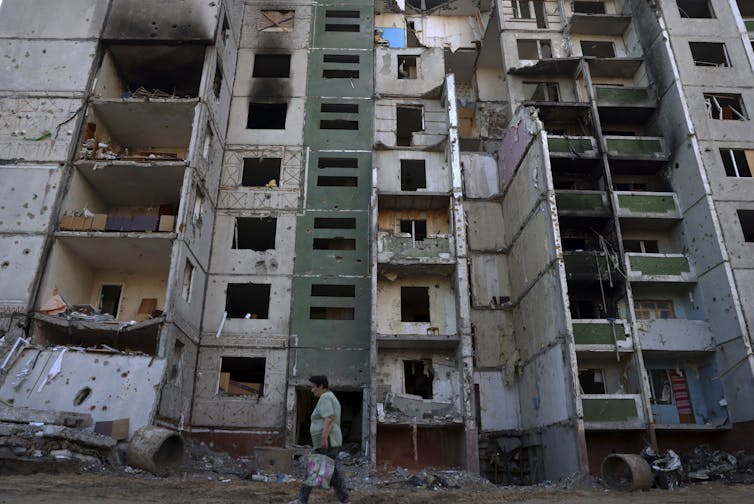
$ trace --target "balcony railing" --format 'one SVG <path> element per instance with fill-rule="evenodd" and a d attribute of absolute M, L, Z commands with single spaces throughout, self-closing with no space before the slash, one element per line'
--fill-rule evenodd
<path fill-rule="evenodd" d="M 581 398 L 585 427 L 593 429 L 641 428 L 644 423 L 644 418 L 640 394 L 582 394 Z"/>
<path fill-rule="evenodd" d="M 617 319 L 612 322 L 602 319 L 576 319 L 572 323 L 574 338 L 576 345 L 583 346 L 599 346 L 608 345 L 613 347 L 617 344 L 620 349 L 630 349 L 631 345 L 627 324 L 625 320 Z"/>
<path fill-rule="evenodd" d="M 454 255 L 451 251 L 451 240 L 449 236 L 443 235 L 438 235 L 431 237 L 426 237 L 422 240 L 416 240 L 409 234 L 396 234 L 380 233 L 378 239 L 378 258 L 380 263 L 396 262 L 407 260 L 413 263 L 419 262 L 424 263 L 445 263 L 454 261 Z"/>
<path fill-rule="evenodd" d="M 688 257 L 682 254 L 658 254 L 636 253 L 626 253 L 626 259 L 627 271 L 629 280 L 633 281 L 658 282 L 695 282 L 695 276 Z"/>
<path fill-rule="evenodd" d="M 613 107 L 646 107 L 655 106 L 647 87 L 629 87 L 607 86 L 594 86 L 595 95 L 598 106 Z"/>
<path fill-rule="evenodd" d="M 746 28 L 748 33 L 754 33 L 754 19 L 745 19 L 744 22 Z"/>
<path fill-rule="evenodd" d="M 556 193 L 556 202 L 559 215 L 586 216 L 605 216 L 609 215 L 609 209 L 607 193 L 603 191 L 581 190 L 558 190 Z"/>
<path fill-rule="evenodd" d="M 548 145 L 551 157 L 552 156 L 596 157 L 597 153 L 597 149 L 594 137 L 584 136 L 570 136 L 548 135 Z"/>
<path fill-rule="evenodd" d="M 644 219 L 648 218 L 657 219 L 681 219 L 681 214 L 677 196 L 675 193 L 667 192 L 640 192 L 616 191 L 614 194 L 614 201 L 617 214 L 621 218 L 637 218 Z"/>
<path fill-rule="evenodd" d="M 637 320 L 636 325 L 636 331 L 643 350 L 670 351 L 709 351 L 714 348 L 713 333 L 710 325 L 707 321 L 680 319 L 656 319 L 652 320 Z"/>
<path fill-rule="evenodd" d="M 606 259 L 605 255 L 601 252 L 586 250 L 588 251 L 565 251 L 563 254 L 565 265 L 566 275 L 569 280 L 594 280 L 601 279 L 607 281 L 610 279 L 610 270 L 611 266 Z M 618 274 L 614 270 L 611 274 Z"/>
<path fill-rule="evenodd" d="M 620 136 L 605 136 L 606 145 L 609 157 L 620 159 L 648 159 L 665 160 L 669 156 L 663 138 L 659 137 L 642 137 Z"/>

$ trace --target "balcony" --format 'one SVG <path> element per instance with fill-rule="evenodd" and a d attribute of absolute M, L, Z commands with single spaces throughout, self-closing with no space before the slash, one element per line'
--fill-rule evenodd
<path fill-rule="evenodd" d="M 667 229 L 673 225 L 682 218 L 677 195 L 669 192 L 645 192 L 617 191 L 613 193 L 614 207 L 624 229 Z"/>
<path fill-rule="evenodd" d="M 640 175 L 654 174 L 669 160 L 669 154 L 663 138 L 655 137 L 609 136 L 605 136 L 605 143 L 611 167 L 614 173 Z"/>
<path fill-rule="evenodd" d="M 559 216 L 580 217 L 606 217 L 610 215 L 610 210 L 607 193 L 603 191 L 585 190 L 556 190 L 556 202 Z"/>
<path fill-rule="evenodd" d="M 682 254 L 660 254 L 638 253 L 626 253 L 627 276 L 630 281 L 635 282 L 668 283 L 695 283 L 696 278 L 688 258 Z"/>
<path fill-rule="evenodd" d="M 615 351 L 616 345 L 619 351 L 632 351 L 632 343 L 628 326 L 626 320 L 616 320 L 612 322 L 602 319 L 577 319 L 572 322 L 573 331 L 575 343 L 578 351 Z"/>
<path fill-rule="evenodd" d="M 606 281 L 610 280 L 609 268 L 609 264 L 602 252 L 588 251 L 567 251 L 563 253 L 566 271 L 567 280 L 586 281 L 595 281 L 599 279 Z"/>
<path fill-rule="evenodd" d="M 713 333 L 710 325 L 707 321 L 699 320 L 675 319 L 654 319 L 652 320 L 637 320 L 636 325 L 637 334 L 643 350 L 672 351 L 709 351 L 714 349 Z"/>
<path fill-rule="evenodd" d="M 452 249 L 452 240 L 450 236 L 446 235 L 427 236 L 421 240 L 417 240 L 409 233 L 390 234 L 381 231 L 378 235 L 378 263 L 384 263 L 409 265 L 424 264 L 454 264 L 455 258 Z"/>
<path fill-rule="evenodd" d="M 595 138 L 587 136 L 572 136 L 548 135 L 548 145 L 550 157 L 585 158 L 596 158 L 598 154 Z"/>
<path fill-rule="evenodd" d="M 643 123 L 653 113 L 656 104 L 648 88 L 644 87 L 602 86 L 594 86 L 594 94 L 599 110 L 600 117 L 603 121 L 616 122 Z"/>
<path fill-rule="evenodd" d="M 586 429 L 595 430 L 630 429 L 640 429 L 644 427 L 644 418 L 641 398 L 640 394 L 581 394 L 581 400 L 583 412 L 583 418 Z"/>
<path fill-rule="evenodd" d="M 571 33 L 580 34 L 618 36 L 622 35 L 630 24 L 631 17 L 626 15 L 597 13 L 573 13 L 569 20 L 568 24 Z"/>
<path fill-rule="evenodd" d="M 416 333 L 412 334 L 398 333 L 393 334 L 377 333 L 376 338 L 377 344 L 379 349 L 398 349 L 405 350 L 428 349 L 454 349 L 460 344 L 460 336 L 457 334 L 449 334 L 441 333 L 439 328 L 435 327 L 428 327 L 425 333 Z"/>
<path fill-rule="evenodd" d="M 754 19 L 745 19 L 744 22 L 747 32 L 751 34 L 754 33 Z"/>

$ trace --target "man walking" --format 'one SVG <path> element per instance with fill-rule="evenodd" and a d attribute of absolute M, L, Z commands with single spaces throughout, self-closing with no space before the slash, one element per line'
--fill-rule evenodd
<path fill-rule="evenodd" d="M 318 400 L 311 416 L 310 430 L 314 451 L 328 456 L 335 460 L 335 466 L 330 483 L 334 490 L 337 498 L 342 503 L 350 503 L 345 481 L 337 456 L 343 441 L 342 433 L 340 428 L 341 406 L 337 398 L 329 389 L 329 384 L 326 376 L 313 376 L 309 379 L 311 391 Z M 307 504 L 312 487 L 304 484 L 301 488 L 298 499 L 292 501 L 288 504 Z"/>

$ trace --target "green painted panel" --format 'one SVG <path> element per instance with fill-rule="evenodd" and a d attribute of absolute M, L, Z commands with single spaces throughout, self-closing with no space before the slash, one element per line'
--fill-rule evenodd
<path fill-rule="evenodd" d="M 369 50 L 313 49 L 311 49 L 309 57 L 309 70 L 308 96 L 367 97 L 371 97 L 373 93 L 373 52 Z"/>
<path fill-rule="evenodd" d="M 556 192 L 556 202 L 558 211 L 588 211 L 603 212 L 607 210 L 605 199 L 605 193 L 583 192 Z"/>
<path fill-rule="evenodd" d="M 631 255 L 629 258 L 632 271 L 640 271 L 645 275 L 674 275 L 678 276 L 690 272 L 690 268 L 688 258 L 684 256 L 663 257 L 661 256 L 646 256 L 642 255 L 636 256 Z"/>
<path fill-rule="evenodd" d="M 622 105 L 645 105 L 649 103 L 649 94 L 647 88 L 628 88 L 608 86 L 607 87 L 595 86 L 596 96 L 599 104 L 604 104 L 601 102 L 607 102 L 611 104 Z"/>
<path fill-rule="evenodd" d="M 610 324 L 598 323 L 585 323 L 573 322 L 573 331 L 576 344 L 614 344 L 613 331 Z M 623 325 L 612 325 L 615 332 L 615 338 L 619 341 L 625 340 L 626 336 Z"/>
<path fill-rule="evenodd" d="M 367 275 L 369 270 L 369 217 L 368 210 L 360 211 L 338 212 L 310 211 L 298 218 L 297 225 L 296 256 L 294 271 L 296 275 L 338 274 L 343 275 Z M 327 249 L 320 247 L 332 247 Z"/>
<path fill-rule="evenodd" d="M 350 384 L 356 386 L 368 386 L 370 382 L 369 349 L 334 349 L 298 348 L 291 350 L 291 377 L 307 378 L 313 375 L 327 375 L 330 383 L 339 385 Z"/>
<path fill-rule="evenodd" d="M 330 152 L 310 151 L 307 180 L 307 209 L 338 210 L 368 209 L 371 193 L 372 171 L 372 159 L 371 152 Z M 336 185 L 345 183 L 350 185 Z"/>
<path fill-rule="evenodd" d="M 314 20 L 312 28 L 313 38 L 313 47 L 367 49 L 371 49 L 373 45 L 373 29 L 374 7 L 372 2 L 334 2 L 328 5 L 319 4 L 314 10 Z"/>
<path fill-rule="evenodd" d="M 450 240 L 447 238 L 425 238 L 424 240 L 415 242 L 411 237 L 404 237 L 392 235 L 384 236 L 382 243 L 384 252 L 393 252 L 399 258 L 432 258 L 437 257 L 441 254 L 450 254 Z"/>
<path fill-rule="evenodd" d="M 357 150 L 368 150 L 372 148 L 373 138 L 372 126 L 374 115 L 374 103 L 370 100 L 328 98 L 314 97 L 310 93 L 306 106 L 306 118 L 304 132 L 305 143 L 319 150 L 330 149 Z"/>
<path fill-rule="evenodd" d="M 593 150 L 593 146 L 590 138 L 567 138 L 548 136 L 548 146 L 550 152 L 565 153 L 584 153 Z"/>
<path fill-rule="evenodd" d="M 642 213 L 657 213 L 664 214 L 676 212 L 676 206 L 675 201 L 672 195 L 651 195 L 629 194 L 619 194 L 618 199 L 619 207 L 633 212 Z"/>
<path fill-rule="evenodd" d="M 659 139 L 648 139 L 625 137 L 627 138 L 607 138 L 606 141 L 609 153 L 615 155 L 654 155 L 663 153 L 662 144 Z"/>
<path fill-rule="evenodd" d="M 630 398 L 607 398 L 603 399 L 597 398 L 582 398 L 583 413 L 585 422 L 618 422 L 638 419 L 638 415 L 636 409 L 636 402 Z"/>
<path fill-rule="evenodd" d="M 754 20 L 747 20 L 744 22 L 748 32 L 754 32 Z"/>

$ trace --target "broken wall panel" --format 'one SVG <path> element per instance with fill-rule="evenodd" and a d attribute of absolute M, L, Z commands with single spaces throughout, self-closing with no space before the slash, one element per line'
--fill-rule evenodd
<path fill-rule="evenodd" d="M 3 233 L 0 237 L 0 263 L 0 304 L 3 313 L 24 312 L 31 301 L 35 280 L 35 275 L 39 266 L 44 240 L 44 234 L 34 235 Z"/>
<path fill-rule="evenodd" d="M 377 286 L 377 305 L 382 308 L 377 314 L 376 328 L 378 333 L 387 334 L 425 334 L 430 327 L 437 327 L 441 334 L 457 334 L 457 310 L 453 285 L 449 278 L 437 277 L 425 277 L 413 275 L 409 278 L 404 278 L 391 282 L 380 279 Z M 429 321 L 423 322 L 401 321 L 402 306 L 401 291 L 403 287 L 428 287 L 429 303 Z"/>
<path fill-rule="evenodd" d="M 400 351 L 380 350 L 378 354 L 376 377 L 378 389 L 391 394 L 418 396 L 422 397 L 428 411 L 434 411 L 436 416 L 460 414 L 461 402 L 457 385 L 460 378 L 455 361 L 455 355 L 454 351 L 424 350 L 404 350 Z M 429 387 L 429 394 L 424 394 L 419 390 L 418 379 L 407 371 L 413 367 L 415 372 L 422 376 L 425 388 Z M 401 407 L 398 402 L 391 402 L 390 398 L 377 397 L 378 401 L 386 401 L 400 411 Z M 401 411 L 403 415 L 411 416 L 412 407 L 405 411 Z M 416 366 L 421 361 L 425 366 Z"/>
<path fill-rule="evenodd" d="M 102 37 L 109 40 L 150 40 L 213 41 L 218 15 L 218 2 L 206 2 L 198 0 L 167 0 L 158 4 L 145 4 L 137 0 L 113 0 Z"/>
<path fill-rule="evenodd" d="M 474 330 L 474 339 L 475 361 L 477 369 L 506 367 L 510 368 L 518 357 L 518 353 L 512 325 L 512 317 L 510 313 L 497 310 L 471 310 L 471 320 Z M 511 379 L 512 374 L 508 373 Z"/>
<path fill-rule="evenodd" d="M 444 155 L 438 152 L 378 151 L 374 155 L 374 161 L 378 169 L 378 186 L 381 192 L 394 192 L 405 190 L 405 181 L 402 177 L 403 173 L 402 167 L 408 163 L 415 162 L 423 165 L 424 175 L 424 187 L 415 189 L 417 193 L 426 192 L 445 193 L 449 191 L 451 182 L 450 175 Z"/>
<path fill-rule="evenodd" d="M 156 414 L 159 419 L 180 427 L 187 424 L 190 418 L 198 348 L 193 338 L 177 327 L 168 326 L 164 329 L 161 341 L 168 343 L 166 351 L 160 355 L 166 355 L 166 374 L 161 388 L 159 405 Z"/>
<path fill-rule="evenodd" d="M 313 9 L 311 5 L 298 3 L 290 4 L 258 4 L 245 6 L 240 42 L 240 48 L 255 48 L 259 47 L 278 48 L 304 49 L 309 46 L 310 31 Z"/>
<path fill-rule="evenodd" d="M 74 93 L 83 95 L 87 85 L 97 47 L 96 42 L 56 40 L 57 41 L 7 39 L 0 50 L 0 57 L 11 63 L 13 71 L 4 72 L 0 79 L 0 91 L 27 92 L 31 91 L 55 93 Z M 38 68 L 46 68 L 46 72 L 39 72 Z"/>
<path fill-rule="evenodd" d="M 375 51 L 375 92 L 385 96 L 421 96 L 427 93 L 435 92 L 437 88 L 443 85 L 445 74 L 445 66 L 443 52 L 441 48 L 427 49 L 418 48 L 406 49 L 391 49 L 378 47 Z"/>
<path fill-rule="evenodd" d="M 499 370 L 494 371 L 485 371 L 477 372 L 475 380 L 478 384 L 479 389 L 480 409 L 479 413 L 481 422 L 480 431 L 492 431 L 507 430 L 514 431 L 520 428 L 522 421 L 519 406 L 519 388 L 505 384 L 504 374 Z"/>
<path fill-rule="evenodd" d="M 0 207 L 0 232 L 45 232 L 48 228 L 58 188 L 62 174 L 57 166 L 34 165 L 36 166 L 7 166 L 0 168 L 0 199 L 3 203 Z"/>

